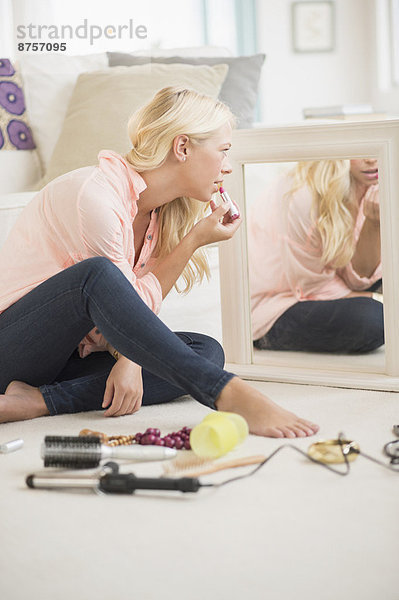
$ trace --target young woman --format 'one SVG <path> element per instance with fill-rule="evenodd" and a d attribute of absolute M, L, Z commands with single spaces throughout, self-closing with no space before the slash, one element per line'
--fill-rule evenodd
<path fill-rule="evenodd" d="M 377 162 L 373 159 L 356 160 L 328 160 L 300 162 L 294 170 L 278 179 L 252 209 L 249 227 L 249 254 L 254 346 L 261 349 L 351 353 L 372 351 L 384 343 L 383 306 L 370 289 L 380 285 L 381 273 L 378 180 Z"/>
<path fill-rule="evenodd" d="M 318 430 L 317 426 L 282 409 L 236 376 L 223 370 L 223 351 L 216 341 L 204 335 L 171 332 L 156 316 L 162 301 L 182 273 L 188 289 L 208 271 L 202 246 L 231 238 L 240 222 L 230 220 L 225 206 L 217 206 L 210 200 L 223 176 L 231 171 L 226 155 L 231 143 L 233 115 L 224 104 L 186 89 L 164 88 L 129 120 L 129 132 L 132 148 L 125 158 L 111 151 L 100 151 L 98 166 L 82 168 L 57 178 L 43 189 L 23 211 L 0 253 L 0 345 L 2 349 L 0 373 L 0 421 L 22 420 L 40 416 L 105 408 L 106 417 L 133 414 L 141 405 L 165 402 L 187 393 L 211 408 L 239 413 L 246 418 L 252 433 L 274 437 L 311 436 Z M 204 216 L 210 201 L 211 214 Z"/>

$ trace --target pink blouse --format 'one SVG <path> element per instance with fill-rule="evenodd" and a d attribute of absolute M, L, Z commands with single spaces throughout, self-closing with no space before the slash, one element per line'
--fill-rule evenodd
<path fill-rule="evenodd" d="M 134 234 L 132 224 L 138 211 L 137 202 L 140 194 L 146 187 L 144 180 L 123 157 L 111 151 L 103 150 L 98 154 L 99 166 L 85 167 L 68 173 L 54 180 L 42 189 L 23 210 L 0 251 L 0 313 L 47 279 L 66 268 L 90 257 L 101 256 L 109 258 L 124 274 L 147 305 L 157 314 L 161 308 L 162 290 L 159 281 L 150 271 L 152 260 L 151 255 L 156 245 L 159 228 L 157 210 L 153 211 L 139 258 L 135 265 Z M 98 330 L 94 329 L 79 344 L 80 357 L 84 357 L 93 351 L 105 350 L 105 341 Z"/>
<path fill-rule="evenodd" d="M 381 263 L 370 277 L 360 277 L 354 270 L 351 263 L 337 270 L 327 266 L 321 260 L 322 249 L 320 236 L 311 217 L 312 193 L 307 187 L 303 187 L 287 198 L 287 194 L 293 185 L 291 175 L 285 175 L 274 182 L 267 191 L 251 208 L 248 227 L 249 272 L 250 280 L 253 339 L 258 339 L 267 333 L 279 317 L 289 308 L 297 302 L 308 300 L 329 300 L 343 298 L 353 290 L 365 290 L 382 277 Z M 354 230 L 354 239 L 357 243 L 365 219 L 362 208 L 363 200 L 360 204 Z"/>

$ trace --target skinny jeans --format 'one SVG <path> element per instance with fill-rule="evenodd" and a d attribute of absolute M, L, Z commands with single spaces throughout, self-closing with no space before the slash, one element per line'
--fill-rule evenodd
<path fill-rule="evenodd" d="M 305 301 L 296 303 L 281 315 L 266 335 L 254 342 L 254 346 L 259 349 L 339 353 L 345 354 L 370 352 L 384 344 L 383 303 L 368 297 L 352 297 L 342 299 L 322 301 Z"/>
<path fill-rule="evenodd" d="M 96 326 L 108 342 L 122 354 L 143 367 L 143 404 L 155 404 L 169 401 L 185 394 L 189 394 L 206 406 L 216 410 L 215 402 L 221 391 L 234 375 L 224 370 L 224 353 L 219 343 L 208 336 L 183 332 L 175 334 L 150 310 L 118 267 L 105 257 L 93 257 L 69 267 L 40 284 L 0 314 L 0 393 L 4 393 L 7 386 L 12 380 L 18 380 L 39 388 L 51 415 L 101 409 L 106 381 L 116 360 L 107 352 L 95 352 L 82 359 L 77 352 L 78 343 Z"/>

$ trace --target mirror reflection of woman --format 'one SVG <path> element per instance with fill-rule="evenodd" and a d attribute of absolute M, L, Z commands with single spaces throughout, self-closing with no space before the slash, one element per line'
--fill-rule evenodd
<path fill-rule="evenodd" d="M 359 353 L 372 351 L 384 344 L 383 310 L 382 295 L 374 293 L 381 285 L 381 269 L 378 168 L 376 159 L 328 160 L 299 162 L 295 169 L 277 179 L 251 209 L 248 230 L 249 261 L 253 336 L 255 348 L 260 349 L 347 353 Z"/>

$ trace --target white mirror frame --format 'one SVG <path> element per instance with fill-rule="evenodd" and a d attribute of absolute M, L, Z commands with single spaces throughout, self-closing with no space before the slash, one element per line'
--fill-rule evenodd
<path fill-rule="evenodd" d="M 229 157 L 234 172 L 225 179 L 225 188 L 239 205 L 243 216 L 243 223 L 231 241 L 219 245 L 223 343 L 226 355 L 226 368 L 244 378 L 249 379 L 379 390 L 399 391 L 399 123 L 399 119 L 352 122 L 308 122 L 298 125 L 234 131 L 232 148 Z M 247 234 L 244 167 L 248 164 L 270 162 L 286 162 L 302 160 L 361 158 L 374 157 L 378 158 L 380 178 L 382 257 L 384 294 L 385 369 L 370 372 L 342 369 L 312 366 L 308 368 L 300 368 L 282 351 L 280 364 L 254 364 L 251 328 L 249 284 L 247 254 Z"/>

